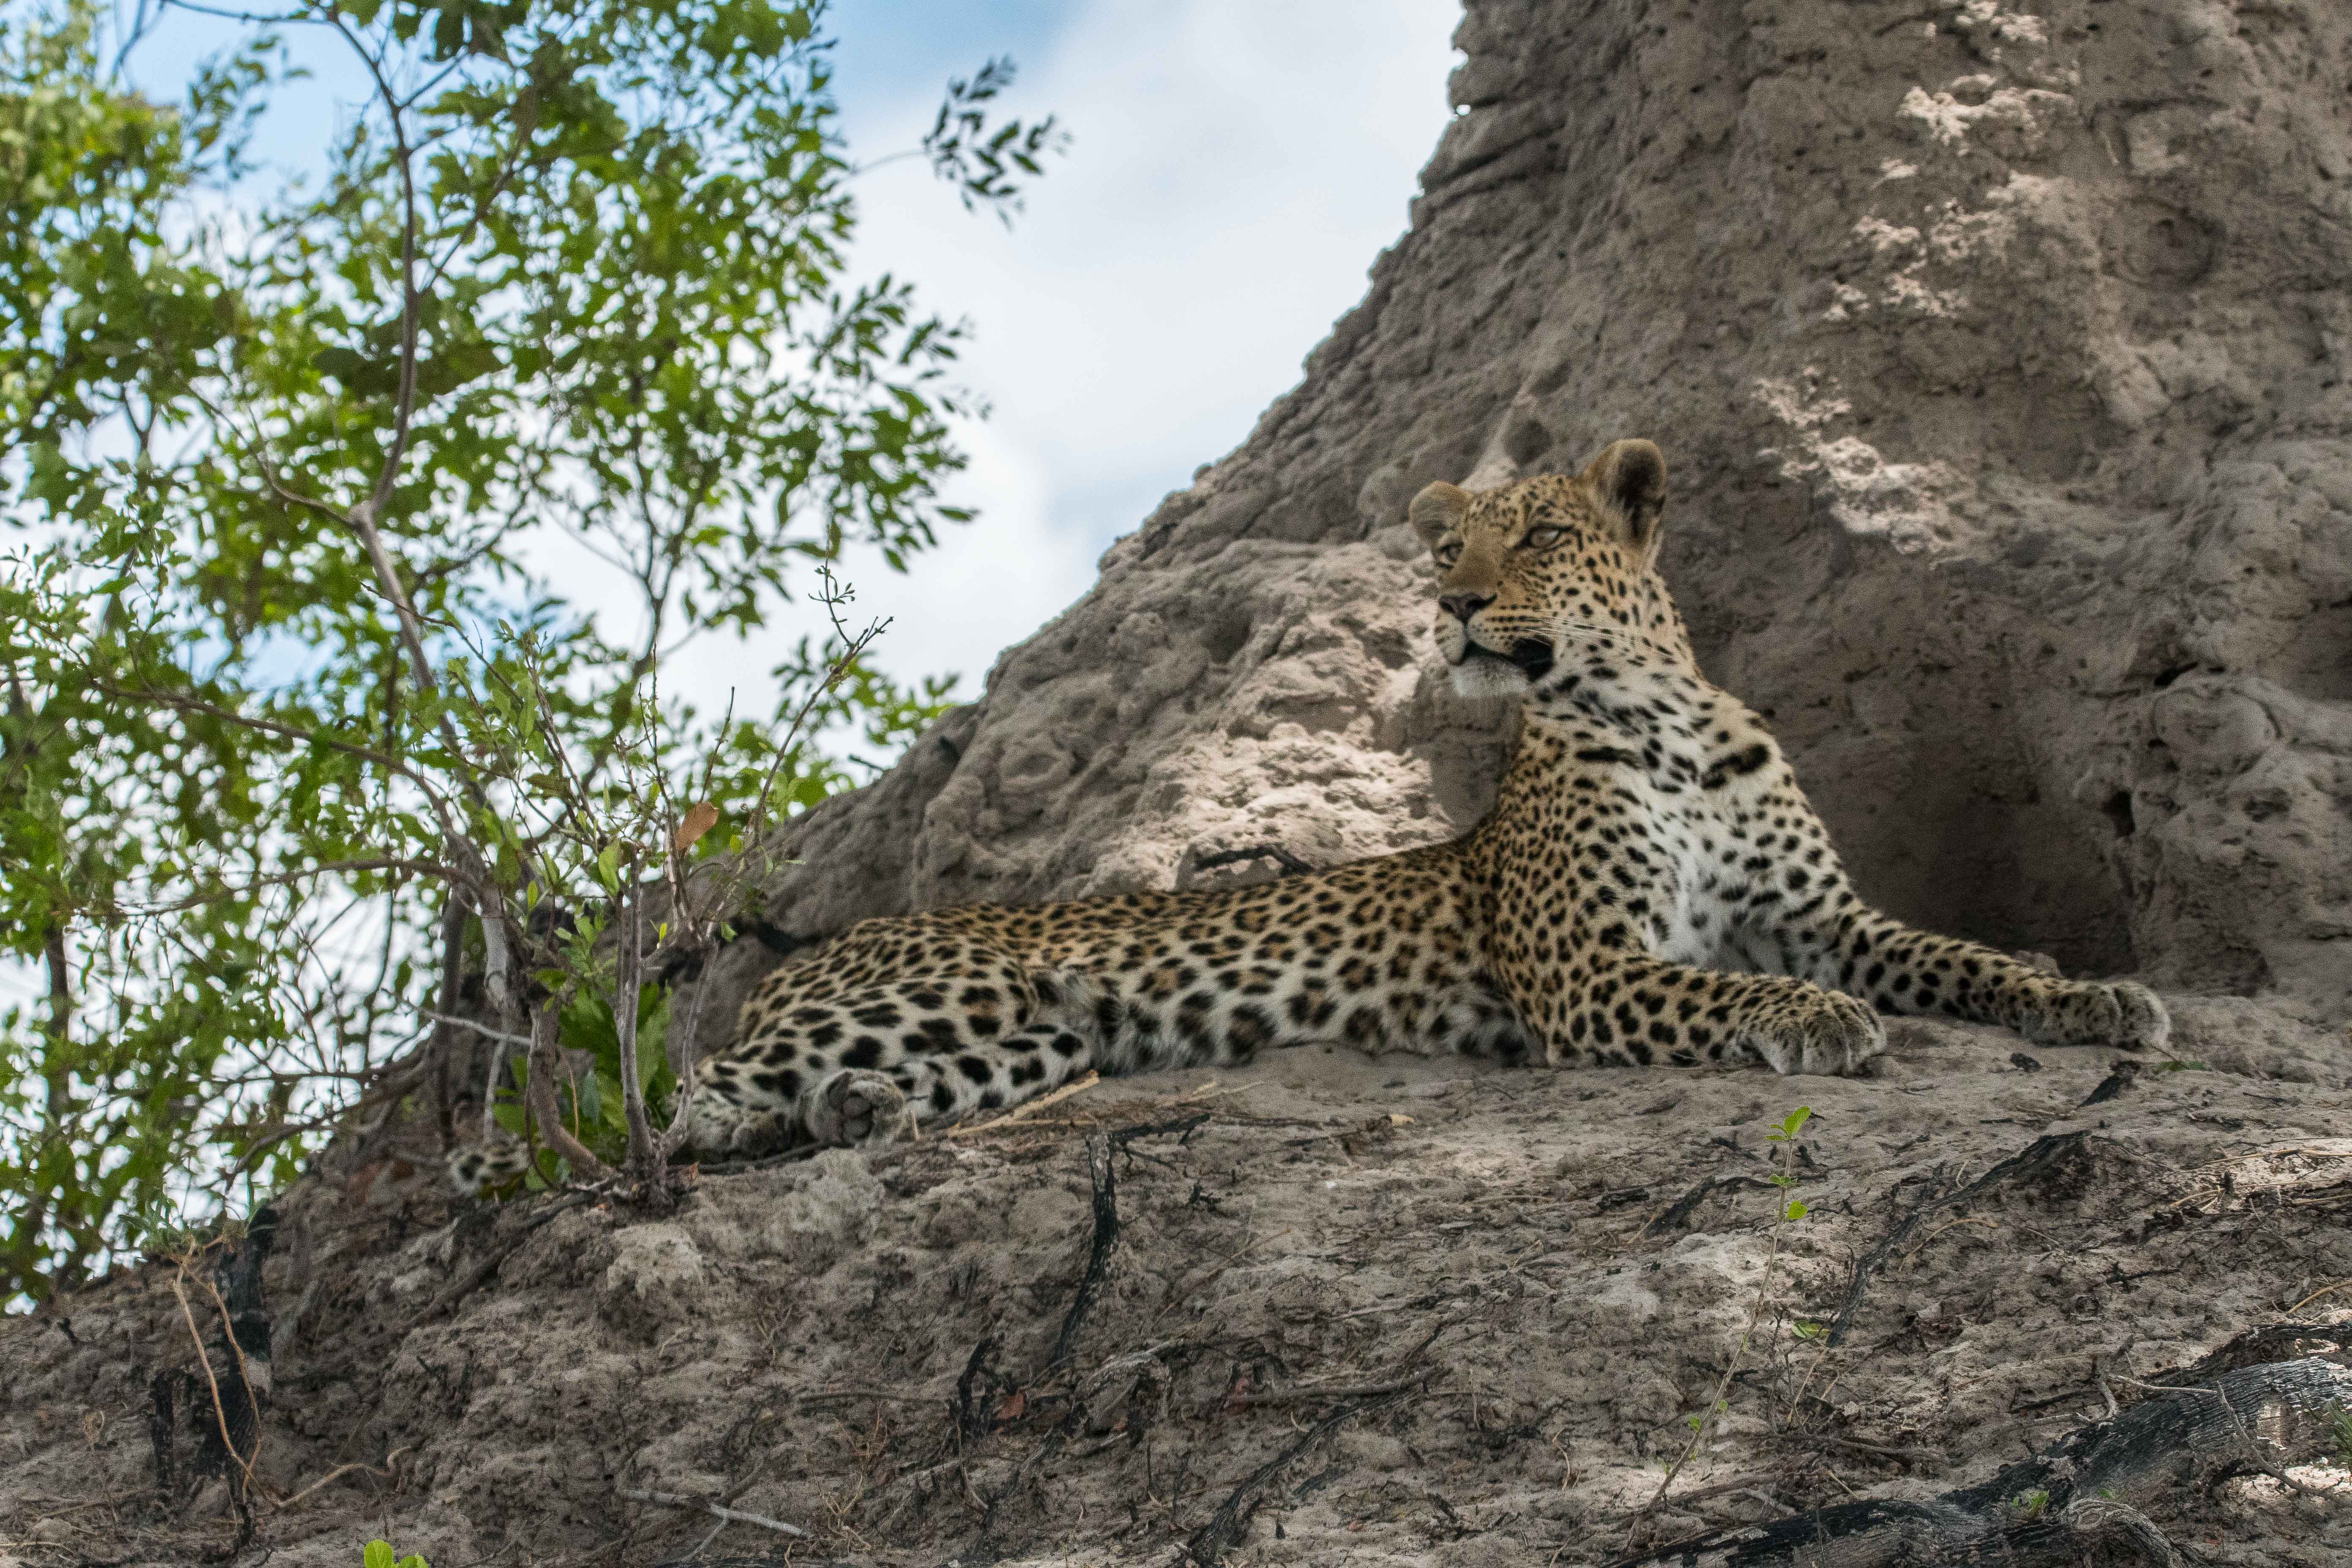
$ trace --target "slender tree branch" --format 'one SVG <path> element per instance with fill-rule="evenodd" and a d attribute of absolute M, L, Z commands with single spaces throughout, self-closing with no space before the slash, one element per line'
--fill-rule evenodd
<path fill-rule="evenodd" d="M 377 749 L 345 741 L 323 731 L 309 730 L 277 721 L 256 718 L 203 699 L 146 688 L 128 688 L 100 680 L 91 682 L 94 689 L 119 699 L 152 703 L 177 710 L 205 715 L 236 726 L 332 750 L 368 761 L 417 786 L 440 818 L 445 836 L 457 837 L 455 825 L 445 816 L 446 803 L 431 780 L 401 760 Z"/>
<path fill-rule="evenodd" d="M 301 868 L 256 877 L 237 885 L 191 895 L 170 903 L 135 906 L 107 905 L 105 912 L 111 916 L 138 919 L 173 913 L 250 893 L 268 887 L 289 885 L 315 877 L 352 871 L 404 870 L 454 882 L 457 876 L 452 869 L 438 863 L 403 857 L 386 856 L 330 861 Z"/>
<path fill-rule="evenodd" d="M 405 106 L 384 74 L 380 58 L 371 53 L 339 15 L 329 8 L 319 16 L 343 37 L 367 69 L 385 110 L 403 192 L 401 355 L 393 438 L 370 496 L 352 514 L 352 521 L 362 528 L 371 553 L 408 631 L 414 634 L 415 611 L 408 606 L 374 527 L 396 483 L 410 436 L 415 400 L 420 295 L 415 279 L 418 219 L 414 165 L 415 152 L 408 138 Z M 424 664 L 420 637 L 411 653 L 417 658 L 426 690 L 434 689 L 429 669 Z"/>
<path fill-rule="evenodd" d="M 436 1131 L 445 1155 L 455 1144 L 455 1093 L 449 1072 L 456 1042 L 449 1018 L 460 1002 L 465 927 L 469 910 L 463 889 L 453 884 L 447 890 L 442 919 L 441 976 L 431 1040 L 428 1046 Z"/>
<path fill-rule="evenodd" d="M 531 1021 L 531 1043 L 525 1094 L 532 1120 L 550 1146 L 571 1165 L 574 1181 L 597 1182 L 611 1180 L 615 1173 L 563 1126 L 553 1087 L 562 1069 L 559 1042 L 559 1009 L 556 998 L 550 997 L 533 1008 Z"/>
<path fill-rule="evenodd" d="M 644 976 L 643 893 L 638 868 L 632 857 L 623 861 L 622 908 L 612 936 L 618 942 L 613 1002 L 627 1135 L 629 1169 L 642 1183 L 658 1184 L 660 1152 L 647 1118 L 639 1068 L 637 1014 Z"/>

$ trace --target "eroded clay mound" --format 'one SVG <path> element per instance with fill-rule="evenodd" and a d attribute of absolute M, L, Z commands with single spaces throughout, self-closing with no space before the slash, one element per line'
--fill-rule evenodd
<path fill-rule="evenodd" d="M 1425 593 L 1396 528 L 1415 488 L 1577 466 L 1618 435 L 1657 438 L 1675 475 L 1665 563 L 1711 673 L 1771 717 L 1867 891 L 1919 923 L 2053 954 L 2071 971 L 2145 973 L 2168 987 L 2268 995 L 2306 1016 L 2340 1016 L 2352 983 L 2352 9 L 2187 0 L 1754 5 L 1751 0 L 1474 0 L 1460 33 L 1455 120 L 1424 173 L 1411 231 L 1372 268 L 1371 287 L 1249 439 L 1108 552 L 1098 587 L 996 665 L 985 695 L 881 784 L 819 812 L 772 908 L 793 931 L 829 931 L 861 915 L 970 900 L 1030 900 L 1174 881 L 1190 849 L 1269 836 L 1319 861 L 1452 832 L 1479 802 L 1492 719 L 1451 713 L 1412 685 Z"/>

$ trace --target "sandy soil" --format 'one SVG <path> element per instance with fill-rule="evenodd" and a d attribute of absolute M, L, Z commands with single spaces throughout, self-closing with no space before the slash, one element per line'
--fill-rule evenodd
<path fill-rule="evenodd" d="M 256 1477 L 255 1535 L 240 1551 L 224 1483 L 202 1475 L 202 1396 L 183 1406 L 175 1497 L 156 1491 L 153 1383 L 198 1372 L 169 1266 L 118 1278 L 47 1318 L 0 1324 L 0 1432 L 13 1457 L 0 1485 L 0 1542 L 22 1563 L 353 1564 L 373 1533 L 436 1565 L 762 1561 L 873 1564 L 1173 1563 L 1237 1494 L 1230 1563 L 1601 1563 L 1633 1546 L 1860 1496 L 1922 1497 L 1975 1479 L 2106 1410 L 2100 1377 L 2119 1399 L 2258 1326 L 2352 1319 L 2352 1125 L 2343 1045 L 2229 1003 L 2181 1003 L 2179 1066 L 2112 1079 L 2116 1052 L 2033 1049 L 1992 1028 L 1901 1023 L 1882 1077 L 1853 1082 L 1682 1070 L 1558 1073 L 1301 1049 L 1231 1075 L 1174 1074 L 1108 1082 L 999 1129 L 706 1179 L 667 1219 L 540 1197 L 490 1211 L 369 1212 L 321 1180 L 291 1195 L 266 1284 L 278 1344 Z M 2182 1503 L 2164 1521 L 2178 1540 L 2222 1563 L 2321 1564 L 2352 1550 L 2352 1487 L 2323 1465 L 2300 1496 L 2257 1478 Z M 1923 1219 L 1870 1277 L 1834 1344 L 1857 1265 L 1913 1210 L 2053 1135 L 2045 1166 Z M 1118 1232 L 1102 1286 L 1054 1364 L 1097 1236 L 1087 1141 L 1163 1122 L 1108 1154 Z M 1767 1127 L 1801 1103 L 1814 1111 L 1793 1156 L 1807 1216 L 1775 1228 Z M 1654 1510 L 1662 1475 L 1736 1355 L 1726 1410 Z M 810 1531 L 805 1540 L 646 1496 L 706 1500 Z M 520 1236 L 501 1267 L 437 1314 L 433 1306 Z M 200 1273 L 184 1286 L 207 1334 L 216 1315 Z"/>

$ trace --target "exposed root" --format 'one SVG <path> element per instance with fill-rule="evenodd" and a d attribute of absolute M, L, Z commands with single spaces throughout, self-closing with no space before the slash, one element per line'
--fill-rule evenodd
<path fill-rule="evenodd" d="M 2129 1545 L 2148 1562 L 2171 1565 L 2180 1555 L 2142 1511 L 2168 1494 L 2187 1494 L 2242 1470 L 2276 1471 L 2315 1456 L 2332 1445 L 2331 1418 L 2352 1396 L 2352 1371 L 2315 1356 L 2240 1368 L 2128 1407 L 2116 1417 L 2079 1428 L 2032 1458 L 2005 1468 L 1989 1481 L 1920 1503 L 1876 1500 L 1841 1504 L 1765 1524 L 1721 1529 L 1621 1560 L 1613 1568 L 2071 1568 L 2096 1545 Z"/>

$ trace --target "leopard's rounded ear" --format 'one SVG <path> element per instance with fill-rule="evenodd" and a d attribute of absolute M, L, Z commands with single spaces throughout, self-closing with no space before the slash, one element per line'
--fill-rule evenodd
<path fill-rule="evenodd" d="M 1454 485 L 1441 481 L 1429 484 L 1412 499 L 1408 510 L 1408 519 L 1426 545 L 1433 550 L 1447 531 L 1458 525 L 1471 500 L 1469 493 Z"/>
<path fill-rule="evenodd" d="M 1622 439 L 1612 443 L 1589 466 L 1580 478 L 1622 518 L 1628 542 L 1646 558 L 1654 553 L 1660 535 L 1665 496 L 1665 468 L 1660 448 L 1646 439 Z"/>

